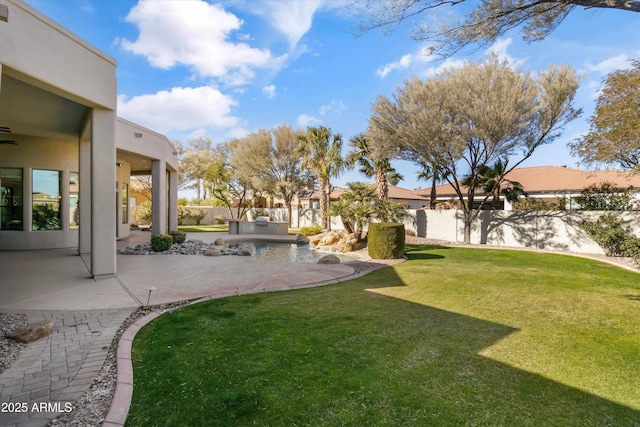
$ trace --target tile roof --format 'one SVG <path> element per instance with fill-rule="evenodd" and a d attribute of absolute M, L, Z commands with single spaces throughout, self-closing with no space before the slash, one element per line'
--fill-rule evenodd
<path fill-rule="evenodd" d="M 418 200 L 425 201 L 425 196 L 418 194 L 416 190 L 411 190 L 400 187 L 389 185 L 388 188 L 388 197 L 393 199 L 408 200 Z M 300 198 L 317 200 L 319 198 L 320 190 L 317 186 L 312 191 L 308 190 L 303 190 L 300 194 Z M 336 200 L 348 189 L 340 187 L 334 187 L 330 195 L 331 200 Z M 373 188 L 376 184 L 368 184 Z"/>
<path fill-rule="evenodd" d="M 530 167 L 517 168 L 506 176 L 510 180 L 519 182 L 528 193 L 571 193 L 580 192 L 588 186 L 605 182 L 610 182 L 621 188 L 633 187 L 640 188 L 640 175 L 616 170 L 598 170 L 592 171 L 575 169 L 557 166 L 536 166 Z M 455 192 L 449 183 L 436 187 L 438 196 L 454 196 Z M 430 192 L 430 188 L 415 190 L 416 193 L 428 196 Z"/>

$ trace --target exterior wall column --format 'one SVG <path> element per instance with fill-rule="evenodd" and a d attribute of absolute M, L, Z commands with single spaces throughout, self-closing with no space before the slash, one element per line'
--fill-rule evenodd
<path fill-rule="evenodd" d="M 91 272 L 94 277 L 112 275 L 116 273 L 116 235 L 115 231 L 116 223 L 116 194 L 115 190 L 116 174 L 115 111 L 108 110 L 92 109 L 91 150 Z"/>
<path fill-rule="evenodd" d="M 152 226 L 151 228 L 152 234 L 165 234 L 168 232 L 167 227 L 167 178 L 166 161 L 163 159 L 152 161 Z"/>
<path fill-rule="evenodd" d="M 168 171 L 169 183 L 169 190 L 168 223 L 169 231 L 178 229 L 178 221 L 177 210 L 178 206 L 177 202 L 178 196 L 178 175 L 177 171 Z"/>
<path fill-rule="evenodd" d="M 79 224 L 78 231 L 79 235 L 78 250 L 79 254 L 89 254 L 91 251 L 91 139 L 90 135 L 91 127 L 91 120 L 89 119 L 86 124 L 84 132 L 79 141 L 79 163 L 78 167 L 79 175 Z"/>

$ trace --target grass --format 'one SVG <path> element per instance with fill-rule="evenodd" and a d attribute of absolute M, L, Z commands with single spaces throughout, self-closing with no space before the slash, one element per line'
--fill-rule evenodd
<path fill-rule="evenodd" d="M 640 356 L 640 275 L 599 262 L 567 256 L 526 252 L 416 246 L 409 248 L 409 261 L 344 283 L 317 288 L 210 300 L 160 317 L 142 329 L 133 344 L 134 394 L 127 425 L 308 426 L 635 426 L 640 425 L 640 370 L 636 367 Z"/>
<path fill-rule="evenodd" d="M 228 232 L 228 225 L 178 225 L 178 230 L 186 232 Z"/>

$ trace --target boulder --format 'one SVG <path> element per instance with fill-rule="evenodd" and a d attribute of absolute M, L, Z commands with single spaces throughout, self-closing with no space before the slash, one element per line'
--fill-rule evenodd
<path fill-rule="evenodd" d="M 322 257 L 316 262 L 319 264 L 338 264 L 340 263 L 340 259 L 335 255 L 330 254 Z"/>
<path fill-rule="evenodd" d="M 237 254 L 239 256 L 251 256 L 252 254 L 249 248 L 243 247 L 239 248 L 238 247 Z"/>
<path fill-rule="evenodd" d="M 217 238 L 214 242 L 214 245 L 219 246 L 225 246 L 225 242 L 223 238 L 219 237 L 221 238 Z"/>
<path fill-rule="evenodd" d="M 43 322 L 31 323 L 24 327 L 18 328 L 4 335 L 7 337 L 22 343 L 30 343 L 48 335 L 52 332 L 54 324 L 52 320 L 48 322 L 44 321 Z"/>
<path fill-rule="evenodd" d="M 214 257 L 223 255 L 222 254 L 222 252 L 220 250 L 216 249 L 210 249 L 204 252 L 204 254 L 205 256 L 209 256 Z"/>

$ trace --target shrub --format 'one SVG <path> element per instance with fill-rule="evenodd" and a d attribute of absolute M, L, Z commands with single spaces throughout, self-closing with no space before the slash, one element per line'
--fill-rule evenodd
<path fill-rule="evenodd" d="M 640 237 L 634 236 L 628 236 L 625 240 L 622 246 L 623 252 L 625 256 L 632 258 L 637 266 L 640 267 Z"/>
<path fill-rule="evenodd" d="M 161 234 L 156 234 L 151 236 L 151 248 L 153 252 L 162 252 L 166 251 L 172 247 L 173 240 L 171 235 Z"/>
<path fill-rule="evenodd" d="M 189 209 L 184 206 L 180 205 L 177 207 L 178 223 L 180 225 L 182 225 L 184 220 L 185 219 L 189 217 Z"/>
<path fill-rule="evenodd" d="M 208 212 L 204 209 L 200 208 L 188 208 L 189 214 L 188 212 L 188 217 L 192 219 L 196 222 L 197 225 L 200 225 L 200 223 L 205 217 L 207 213 Z"/>
<path fill-rule="evenodd" d="M 186 238 L 186 233 L 182 231 L 176 230 L 172 230 L 169 234 L 172 238 L 173 243 L 180 244 L 185 242 Z"/>
<path fill-rule="evenodd" d="M 225 224 L 226 220 L 226 218 L 222 215 L 217 215 L 213 217 L 213 224 L 217 225 L 221 225 Z"/>
<path fill-rule="evenodd" d="M 136 207 L 133 213 L 135 219 L 139 222 L 146 223 L 150 223 L 152 219 L 152 206 L 151 202 L 147 200 Z"/>
<path fill-rule="evenodd" d="M 306 236 L 309 236 L 318 234 L 322 232 L 322 227 L 319 225 L 313 225 L 311 226 L 303 227 L 299 229 L 299 233 Z"/>
<path fill-rule="evenodd" d="M 595 242 L 601 246 L 609 256 L 622 256 L 622 246 L 628 233 L 622 226 L 622 220 L 617 218 L 612 215 L 603 215 L 595 221 L 584 221 L 581 225 L 583 230 L 587 232 Z"/>
<path fill-rule="evenodd" d="M 372 223 L 369 225 L 368 240 L 368 253 L 371 258 L 376 259 L 395 259 L 400 258 L 404 255 L 405 243 L 405 232 L 404 225 L 400 223 Z"/>
<path fill-rule="evenodd" d="M 585 188 L 582 192 L 581 196 L 574 198 L 575 202 L 579 205 L 581 210 L 621 211 L 638 209 L 630 193 L 633 188 L 622 189 L 609 182 L 603 182 L 599 184 L 594 184 Z"/>

